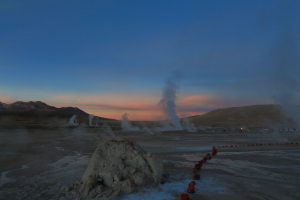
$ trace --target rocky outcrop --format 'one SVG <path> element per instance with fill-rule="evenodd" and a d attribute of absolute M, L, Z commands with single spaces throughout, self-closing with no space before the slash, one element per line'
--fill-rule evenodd
<path fill-rule="evenodd" d="M 97 199 L 102 200 L 111 199 L 121 194 L 131 193 L 141 187 L 159 184 L 161 180 L 162 166 L 157 162 L 153 156 L 144 152 L 138 145 L 128 141 L 112 140 L 108 140 L 98 145 L 98 146 L 93 154 L 88 166 L 82 178 L 82 182 L 78 185 L 76 189 L 81 199 Z"/>

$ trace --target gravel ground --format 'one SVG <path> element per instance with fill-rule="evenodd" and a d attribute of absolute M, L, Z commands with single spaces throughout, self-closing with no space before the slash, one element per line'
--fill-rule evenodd
<path fill-rule="evenodd" d="M 220 153 L 204 166 L 201 175 L 201 180 L 197 182 L 196 193 L 192 196 L 192 200 L 205 199 L 300 199 L 300 173 L 299 169 L 300 163 L 300 145 L 291 143 L 300 142 L 299 134 L 280 135 L 276 134 L 253 134 L 243 135 L 239 134 L 193 133 L 176 132 L 153 135 L 137 133 L 127 133 L 124 138 L 137 142 L 146 150 L 158 156 L 165 164 L 165 172 L 169 177 L 166 183 L 155 188 L 150 188 L 119 198 L 123 200 L 148 199 L 178 199 L 180 193 L 185 191 L 187 183 L 190 181 L 192 168 L 196 161 L 200 160 L 205 153 L 209 151 L 212 144 L 219 146 Z M 0 129 L 0 199 L 20 200 L 18 199 L 58 199 L 65 200 L 74 198 L 64 191 L 65 187 L 80 180 L 90 157 L 99 142 L 106 134 L 100 129 L 75 128 L 77 129 L 59 128 L 61 129 Z M 234 144 L 234 148 L 221 148 L 221 146 Z M 274 144 L 272 145 L 256 145 L 252 146 L 246 144 Z"/>

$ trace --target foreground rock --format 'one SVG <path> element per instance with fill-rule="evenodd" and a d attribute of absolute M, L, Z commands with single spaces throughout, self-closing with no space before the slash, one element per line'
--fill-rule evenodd
<path fill-rule="evenodd" d="M 97 149 L 96 149 L 82 178 L 82 182 L 78 185 L 74 187 L 80 199 L 97 199 L 102 200 L 111 199 L 121 194 L 131 193 L 141 187 L 154 185 L 159 183 L 161 179 L 162 166 L 150 155 L 146 153 L 137 145 L 129 141 L 109 140 L 98 145 Z"/>

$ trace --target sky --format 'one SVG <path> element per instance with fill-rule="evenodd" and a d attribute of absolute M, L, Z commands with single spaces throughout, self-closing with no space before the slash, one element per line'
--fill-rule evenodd
<path fill-rule="evenodd" d="M 299 78 L 300 72 L 299 57 L 300 29 L 300 2 L 296 0 L 254 0 L 250 1 L 230 0 L 175 0 L 171 1 L 163 0 L 130 0 L 126 1 L 116 0 L 97 1 L 69 0 L 0 0 L 0 101 L 7 103 L 15 101 L 42 101 L 55 106 L 75 106 L 95 115 L 119 119 L 123 113 L 127 112 L 130 119 L 141 120 L 159 119 L 163 117 L 158 106 L 166 80 L 174 73 L 179 73 L 177 100 L 177 111 L 180 116 L 187 116 L 201 114 L 217 108 L 246 105 L 276 103 L 276 95 L 292 85 L 295 89 L 295 95 L 299 97 Z"/>

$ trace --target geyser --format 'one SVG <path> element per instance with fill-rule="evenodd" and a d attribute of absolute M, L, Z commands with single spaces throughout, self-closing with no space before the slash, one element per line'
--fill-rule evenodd
<path fill-rule="evenodd" d="M 72 127 L 80 125 L 79 124 L 79 123 L 77 119 L 77 115 L 73 115 L 69 120 L 68 124 L 70 125 L 68 126 L 72 126 Z"/>
<path fill-rule="evenodd" d="M 128 114 L 126 113 L 125 112 L 122 116 L 121 122 L 121 126 L 123 131 L 137 131 L 140 129 L 137 127 L 135 127 L 131 125 L 128 118 Z"/>
<path fill-rule="evenodd" d="M 93 126 L 93 122 L 94 116 L 90 114 L 88 118 L 90 128 L 91 127 Z"/>
<path fill-rule="evenodd" d="M 300 109 L 299 105 L 300 99 L 300 80 L 298 76 L 300 72 L 299 45 L 299 35 L 296 28 L 298 26 L 294 15 L 299 11 L 295 8 L 299 8 L 296 1 L 283 1 L 283 6 L 287 9 L 284 9 L 284 14 L 280 13 L 281 19 L 277 22 L 280 29 L 277 47 L 275 50 L 275 70 L 274 83 L 276 87 L 275 95 L 275 101 L 281 105 L 286 114 L 294 120 L 300 126 Z"/>
<path fill-rule="evenodd" d="M 186 118 L 184 118 L 182 123 L 183 125 L 183 127 L 186 131 L 191 132 L 196 132 L 197 130 L 195 126 L 193 125 L 195 124 L 190 123 L 189 119 L 188 118 L 187 116 Z"/>
<path fill-rule="evenodd" d="M 166 82 L 165 88 L 163 90 L 162 97 L 159 103 L 165 116 L 177 130 L 182 130 L 182 126 L 181 126 L 179 117 L 177 116 L 176 109 L 176 100 L 177 96 L 176 95 L 178 87 L 177 80 L 178 82 L 179 76 L 176 74 L 175 74 L 169 78 Z"/>

